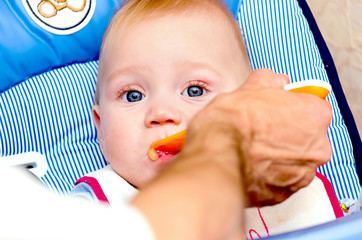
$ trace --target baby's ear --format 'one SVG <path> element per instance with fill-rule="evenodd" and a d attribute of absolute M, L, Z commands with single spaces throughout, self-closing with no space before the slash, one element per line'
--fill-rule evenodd
<path fill-rule="evenodd" d="M 104 147 L 104 143 L 103 132 L 101 126 L 100 110 L 99 105 L 93 105 L 92 110 L 92 118 L 97 131 L 97 135 L 101 150 L 103 152 Z"/>

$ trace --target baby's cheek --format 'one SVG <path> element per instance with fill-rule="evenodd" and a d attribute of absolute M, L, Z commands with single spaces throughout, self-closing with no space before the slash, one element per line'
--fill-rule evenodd
<path fill-rule="evenodd" d="M 210 99 L 212 98 L 208 99 L 197 105 L 196 105 L 189 111 L 188 120 L 192 120 L 190 119 L 192 118 L 208 104 L 212 99 Z"/>

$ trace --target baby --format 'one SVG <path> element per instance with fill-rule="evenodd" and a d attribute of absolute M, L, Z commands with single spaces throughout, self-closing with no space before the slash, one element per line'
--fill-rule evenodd
<path fill-rule="evenodd" d="M 231 91 L 239 87 L 251 72 L 250 64 L 239 27 L 223 1 L 214 0 L 158 0 L 134 0 L 126 3 L 115 15 L 104 37 L 100 54 L 97 84 L 92 112 L 102 153 L 109 165 L 105 168 L 79 180 L 76 184 L 75 192 L 95 201 L 110 202 L 112 206 L 129 200 L 135 192 L 151 180 L 174 158 L 174 154 L 166 154 L 156 161 L 152 161 L 147 154 L 149 148 L 152 143 L 186 129 L 190 119 L 219 93 Z"/>

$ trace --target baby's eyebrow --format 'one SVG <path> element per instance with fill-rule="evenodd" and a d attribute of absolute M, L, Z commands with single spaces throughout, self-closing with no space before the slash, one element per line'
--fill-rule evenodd
<path fill-rule="evenodd" d="M 186 60 L 181 62 L 180 61 L 180 65 L 182 65 L 187 70 L 205 70 L 209 71 L 214 74 L 218 76 L 220 76 L 220 74 L 218 70 L 211 65 L 207 63 L 196 61 Z"/>
<path fill-rule="evenodd" d="M 110 82 L 121 77 L 121 76 L 128 75 L 135 75 L 140 73 L 141 72 L 150 72 L 151 70 L 146 66 L 131 65 L 126 67 L 120 68 L 116 70 L 109 76 L 108 81 Z"/>
<path fill-rule="evenodd" d="M 193 71 L 205 71 L 205 70 L 218 77 L 222 77 L 219 71 L 211 65 L 207 63 L 199 61 L 187 60 L 181 60 L 176 62 L 174 68 L 176 69 L 181 67 L 183 72 L 188 71 L 192 72 Z M 144 74 L 150 74 L 153 70 L 150 66 L 144 65 L 129 65 L 131 66 L 122 67 L 117 69 L 108 77 L 108 81 L 111 82 L 122 77 L 123 76 L 128 76 Z"/>

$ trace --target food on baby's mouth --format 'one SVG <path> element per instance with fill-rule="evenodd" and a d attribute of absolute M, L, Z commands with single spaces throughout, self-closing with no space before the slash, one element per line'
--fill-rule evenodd
<path fill-rule="evenodd" d="M 186 134 L 186 130 L 183 130 L 183 131 L 155 142 L 151 145 L 148 151 L 148 155 L 151 160 L 155 161 L 159 159 L 162 154 L 174 154 L 174 155 L 181 151 L 182 148 L 185 140 Z"/>

